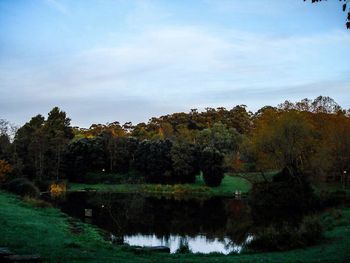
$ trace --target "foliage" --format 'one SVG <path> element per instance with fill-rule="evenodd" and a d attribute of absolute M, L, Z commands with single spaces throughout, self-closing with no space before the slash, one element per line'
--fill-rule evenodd
<path fill-rule="evenodd" d="M 272 225 L 263 228 L 259 230 L 252 241 L 248 246 L 253 249 L 259 251 L 281 251 L 293 249 L 298 248 L 303 248 L 318 243 L 322 238 L 323 228 L 320 221 L 317 217 L 313 216 L 308 216 L 303 219 L 299 226 L 289 225 L 285 223 L 281 226 L 276 226 Z"/>
<path fill-rule="evenodd" d="M 62 173 L 62 155 L 69 140 L 73 138 L 72 128 L 70 126 L 70 119 L 66 117 L 66 113 L 62 111 L 57 107 L 55 107 L 49 112 L 47 120 L 42 116 L 38 115 L 34 117 L 17 131 L 14 142 L 16 154 L 23 164 L 23 173 L 29 176 L 29 178 L 40 180 L 51 178 L 59 179 L 59 178 Z"/>
<path fill-rule="evenodd" d="M 6 181 L 7 180 L 7 176 L 11 173 L 13 169 L 11 165 L 6 161 L 4 160 L 0 160 L 0 184 Z"/>
<path fill-rule="evenodd" d="M 32 182 L 25 178 L 16 178 L 7 183 L 6 188 L 8 191 L 12 192 L 21 196 L 25 196 L 34 197 L 34 198 L 38 197 L 40 193 L 39 190 Z"/>
<path fill-rule="evenodd" d="M 228 128 L 225 124 L 219 123 L 215 123 L 212 128 L 208 128 L 201 131 L 200 132 L 197 139 L 197 143 L 203 148 L 208 147 L 212 147 L 218 149 L 223 153 L 229 153 L 238 151 L 238 146 L 240 142 L 241 138 L 240 134 L 233 128 Z"/>
<path fill-rule="evenodd" d="M 215 187 L 219 186 L 221 182 L 224 177 L 223 162 L 223 155 L 217 150 L 214 148 L 208 147 L 203 150 L 201 154 L 200 167 L 203 173 L 203 177 L 206 185 L 209 186 Z"/>
<path fill-rule="evenodd" d="M 168 140 L 160 140 L 156 141 L 144 141 L 140 143 L 135 153 L 134 167 L 145 179 L 146 182 L 153 183 L 167 183 L 172 181 L 172 163 L 171 154 L 172 142 Z"/>
<path fill-rule="evenodd" d="M 51 197 L 55 199 L 63 197 L 65 195 L 67 188 L 66 183 L 62 182 L 61 183 L 57 182 L 56 183 L 52 183 L 49 188 L 49 192 Z"/>
<path fill-rule="evenodd" d="M 172 145 L 171 152 L 171 156 L 173 172 L 173 180 L 177 183 L 194 183 L 196 179 L 196 175 L 199 174 L 199 169 L 198 158 L 199 152 L 195 145 L 190 143 L 184 142 L 178 142 Z"/>
<path fill-rule="evenodd" d="M 279 173 L 274 176 L 273 182 L 266 182 L 254 183 L 251 192 L 249 201 L 252 209 L 252 215 L 256 223 L 268 225 L 271 220 L 276 221 L 282 221 L 287 219 L 297 221 L 307 213 L 309 213 L 315 209 L 318 204 L 317 199 L 313 192 L 311 185 L 303 175 L 292 172 L 288 169 L 284 169 Z"/>
<path fill-rule="evenodd" d="M 317 181 L 325 180 L 340 181 L 346 185 L 350 168 L 350 111 L 343 110 L 334 100 L 328 97 L 320 96 L 313 100 L 305 99 L 295 103 L 286 101 L 277 107 L 265 106 L 254 114 L 247 111 L 245 105 L 237 105 L 231 109 L 219 108 L 207 108 L 202 113 L 193 108 L 189 113 L 182 112 L 149 119 L 148 123 L 133 124 L 129 122 L 122 125 L 118 122 L 103 124 L 94 124 L 88 129 L 72 128 L 65 112 L 56 107 L 49 112 L 47 119 L 41 115 L 36 116 L 16 131 L 13 143 L 8 121 L 0 120 L 0 160 L 4 160 L 12 166 L 14 176 L 27 176 L 31 180 L 38 182 L 66 177 L 75 182 L 83 182 L 87 179 L 91 183 L 99 183 L 95 180 L 115 182 L 140 182 L 144 181 L 156 183 L 189 183 L 194 181 L 195 175 L 199 173 L 200 153 L 207 147 L 215 149 L 223 155 L 222 170 L 233 172 L 266 172 L 287 167 L 299 171 Z M 221 165 L 214 168 L 220 173 Z M 132 176 L 119 176 L 123 174 Z"/>
<path fill-rule="evenodd" d="M 293 110 L 277 114 L 270 112 L 264 113 L 256 122 L 257 128 L 252 138 L 255 148 L 256 155 L 258 156 L 258 165 L 263 169 L 269 167 L 279 168 L 288 167 L 295 169 L 305 169 L 309 163 L 309 159 L 313 150 L 314 139 L 311 125 L 306 121 L 305 116 L 301 113 Z"/>
<path fill-rule="evenodd" d="M 93 172 L 102 171 L 107 165 L 105 154 L 103 146 L 103 142 L 101 137 L 91 138 L 92 139 L 85 138 L 74 140 L 68 144 L 64 157 L 65 162 L 66 166 L 66 173 L 70 181 L 80 182 L 87 178 L 85 175 L 89 172 Z"/>

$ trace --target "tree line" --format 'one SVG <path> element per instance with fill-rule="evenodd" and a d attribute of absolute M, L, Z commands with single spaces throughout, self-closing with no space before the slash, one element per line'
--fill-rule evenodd
<path fill-rule="evenodd" d="M 0 178 L 26 177 L 35 181 L 66 179 L 83 182 L 93 175 L 101 178 L 108 174 L 118 174 L 125 178 L 153 183 L 192 183 L 201 171 L 206 184 L 212 186 L 219 185 L 225 171 L 236 172 L 279 170 L 288 167 L 307 175 L 316 180 L 345 180 L 345 171 L 349 171 L 350 159 L 350 111 L 341 108 L 332 98 L 320 96 L 313 100 L 306 99 L 295 103 L 286 101 L 276 107 L 266 106 L 253 113 L 247 110 L 246 105 L 238 105 L 230 109 L 222 108 L 206 108 L 203 112 L 193 109 L 187 113 L 176 113 L 150 119 L 148 123 L 141 123 L 134 125 L 130 122 L 123 124 L 116 122 L 104 124 L 93 124 L 87 129 L 71 126 L 70 121 L 65 112 L 56 107 L 50 111 L 47 118 L 41 115 L 35 116 L 15 132 L 7 121 L 0 120 Z"/>

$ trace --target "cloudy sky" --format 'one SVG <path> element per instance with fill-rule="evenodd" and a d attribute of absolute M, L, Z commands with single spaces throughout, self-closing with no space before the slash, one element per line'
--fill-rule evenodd
<path fill-rule="evenodd" d="M 18 125 L 22 124 L 38 113 L 45 114 L 55 105 L 66 111 L 73 124 L 86 127 L 93 123 L 120 122 L 131 121 L 135 123 L 147 120 L 151 117 L 181 111 L 188 111 L 192 108 L 218 107 L 222 106 L 230 108 L 238 104 L 246 104 L 249 110 L 254 111 L 265 105 L 276 105 L 286 100 L 297 101 L 306 97 L 315 99 L 318 95 L 331 96 L 344 108 L 350 108 L 350 30 L 345 29 L 345 16 L 338 1 L 327 1 L 316 5 L 302 0 L 248 0 L 154 1 L 148 0 L 0 0 L 0 116 Z"/>

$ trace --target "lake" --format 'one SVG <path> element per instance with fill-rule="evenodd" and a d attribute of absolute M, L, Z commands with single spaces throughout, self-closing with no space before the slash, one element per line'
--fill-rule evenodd
<path fill-rule="evenodd" d="M 252 238 L 250 231 L 251 223 L 249 208 L 245 201 L 232 198 L 217 197 L 205 198 L 191 198 L 155 197 L 138 194 L 128 194 L 85 192 L 71 192 L 66 195 L 65 199 L 56 203 L 62 211 L 71 216 L 96 225 L 119 242 L 135 246 L 168 246 L 171 253 L 175 253 L 179 248 L 188 247 L 192 253 L 206 253 L 217 252 L 225 254 L 232 253 L 239 253 Z"/>

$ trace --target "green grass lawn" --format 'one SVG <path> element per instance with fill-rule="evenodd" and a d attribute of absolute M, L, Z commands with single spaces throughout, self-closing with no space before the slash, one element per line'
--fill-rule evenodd
<path fill-rule="evenodd" d="M 47 262 L 165 262 L 220 262 L 337 262 L 348 262 L 350 255 L 350 208 L 344 208 L 340 211 L 334 211 L 326 214 L 323 220 L 330 227 L 325 233 L 326 239 L 322 244 L 304 249 L 293 250 L 288 252 L 258 253 L 225 256 L 216 254 L 206 255 L 199 254 L 173 255 L 148 252 L 133 252 L 130 248 L 115 246 L 104 240 L 97 229 L 90 225 L 74 221 L 66 215 L 54 208 L 39 208 L 25 202 L 13 195 L 0 191 L 0 246 L 6 246 L 18 253 L 40 254 Z M 80 231 L 71 231 L 77 227 Z"/>
<path fill-rule="evenodd" d="M 162 194 L 185 194 L 204 195 L 227 196 L 232 196 L 237 189 L 243 193 L 247 193 L 251 187 L 251 183 L 247 180 L 241 177 L 235 177 L 226 174 L 220 186 L 216 187 L 207 187 L 204 182 L 202 176 L 196 176 L 196 182 L 192 184 L 160 185 L 162 184 L 85 184 L 69 183 L 69 190 L 72 191 L 86 190 L 86 189 L 109 192 L 130 193 L 139 193 Z"/>

